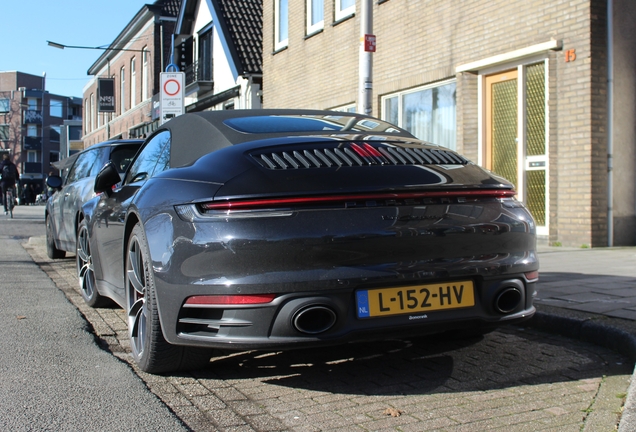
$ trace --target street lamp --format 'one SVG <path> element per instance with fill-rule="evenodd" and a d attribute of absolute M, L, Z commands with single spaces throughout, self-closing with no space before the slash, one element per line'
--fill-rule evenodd
<path fill-rule="evenodd" d="M 145 49 L 130 49 L 124 48 L 102 47 L 76 46 L 62 44 L 47 40 L 47 44 L 52 47 L 60 49 L 70 48 L 73 49 L 90 49 L 108 51 L 122 51 L 143 52 L 150 52 Z"/>
<path fill-rule="evenodd" d="M 150 52 L 146 49 L 130 49 L 124 48 L 102 47 L 78 46 L 71 45 L 67 45 L 47 40 L 47 44 L 52 47 L 60 49 L 70 48 L 71 49 L 87 49 L 107 51 L 117 51 L 140 52 Z M 108 118 L 106 121 L 106 130 L 107 138 L 110 139 L 110 113 L 106 113 L 108 114 Z M 107 58 L 108 69 L 107 72 L 108 77 L 110 78 L 110 58 Z"/>

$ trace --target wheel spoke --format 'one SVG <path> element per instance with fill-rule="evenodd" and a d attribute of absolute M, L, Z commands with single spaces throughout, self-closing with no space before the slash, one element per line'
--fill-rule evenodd
<path fill-rule="evenodd" d="M 80 283 L 81 289 L 83 290 L 87 297 L 91 297 L 94 291 L 94 277 L 93 268 L 90 263 L 85 263 L 81 268 L 79 273 Z"/>
<path fill-rule="evenodd" d="M 134 307 L 129 315 L 129 327 L 131 342 L 137 355 L 141 355 L 144 349 L 146 324 L 145 323 L 145 308 L 141 299 Z M 136 309 L 136 313 L 132 313 L 132 311 Z"/>
<path fill-rule="evenodd" d="M 138 296 L 144 296 L 145 292 L 145 274 L 142 263 L 138 243 L 135 242 L 131 247 L 128 254 L 129 266 L 127 270 L 127 276 L 128 280 L 136 292 Z"/>
<path fill-rule="evenodd" d="M 130 333 L 131 337 L 139 337 L 139 332 L 140 320 L 144 320 L 143 319 L 145 315 L 144 299 L 139 299 L 132 305 L 128 314 L 131 324 L 130 329 Z"/>
<path fill-rule="evenodd" d="M 90 253 L 90 248 L 88 242 L 88 237 L 86 231 L 82 229 L 78 234 L 79 240 L 79 246 L 77 250 L 78 257 L 85 263 L 89 262 L 91 258 Z"/>

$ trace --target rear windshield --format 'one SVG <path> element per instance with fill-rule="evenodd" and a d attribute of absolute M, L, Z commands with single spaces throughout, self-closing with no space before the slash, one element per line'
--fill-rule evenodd
<path fill-rule="evenodd" d="M 225 120 L 225 124 L 235 130 L 245 133 L 288 133 L 332 131 L 337 132 L 365 132 L 404 133 L 393 125 L 380 120 L 348 115 L 302 115 L 295 116 L 291 115 L 277 116 L 259 116 L 234 118 Z"/>

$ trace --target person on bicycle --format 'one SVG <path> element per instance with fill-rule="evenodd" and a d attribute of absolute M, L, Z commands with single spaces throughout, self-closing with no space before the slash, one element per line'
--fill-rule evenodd
<path fill-rule="evenodd" d="M 15 191 L 16 183 L 19 179 L 19 173 L 16 166 L 10 159 L 8 153 L 4 153 L 2 161 L 0 163 L 0 170 L 1 176 L 0 185 L 2 189 L 2 193 L 5 213 L 5 215 L 8 214 L 7 200 L 5 198 L 7 189 L 12 188 L 14 191 L 14 198 L 15 196 Z"/>

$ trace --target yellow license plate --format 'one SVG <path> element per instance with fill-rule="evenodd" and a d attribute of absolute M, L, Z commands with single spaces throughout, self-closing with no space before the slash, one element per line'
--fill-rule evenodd
<path fill-rule="evenodd" d="M 357 314 L 359 318 L 366 318 L 402 314 L 407 314 L 470 307 L 475 305 L 474 290 L 474 285 L 472 281 L 459 281 L 455 282 L 430 284 L 404 287 L 361 290 L 356 292 Z"/>

